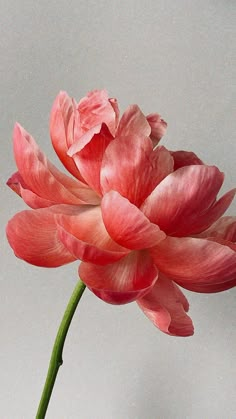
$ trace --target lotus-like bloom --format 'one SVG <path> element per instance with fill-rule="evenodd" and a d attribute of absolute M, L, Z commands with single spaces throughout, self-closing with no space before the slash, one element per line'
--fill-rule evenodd
<path fill-rule="evenodd" d="M 158 114 L 150 114 L 146 118 L 137 105 L 130 106 L 119 120 L 118 101 L 108 98 L 106 91 L 92 91 L 77 104 L 64 91 L 59 94 L 53 106 L 50 123 L 50 131 L 53 146 L 58 156 L 73 177 L 61 173 L 40 150 L 31 136 L 18 123 L 14 130 L 14 152 L 18 171 L 9 179 L 8 184 L 33 209 L 20 212 L 9 221 L 7 228 L 8 239 L 17 256 L 34 265 L 48 267 L 55 267 L 80 259 L 79 276 L 93 293 L 108 303 L 121 304 L 137 301 L 138 305 L 152 322 L 165 333 L 178 336 L 188 336 L 193 334 L 193 324 L 187 313 L 189 305 L 179 286 L 192 291 L 209 293 L 226 290 L 236 285 L 236 217 L 221 217 L 229 206 L 235 194 L 235 190 L 230 191 L 217 200 L 217 196 L 225 176 L 214 166 L 206 166 L 194 153 L 183 151 L 171 152 L 158 144 L 166 129 L 166 124 Z"/>

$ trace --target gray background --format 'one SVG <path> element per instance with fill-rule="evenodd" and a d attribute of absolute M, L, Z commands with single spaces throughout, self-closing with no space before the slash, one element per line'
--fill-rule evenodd
<path fill-rule="evenodd" d="M 194 149 L 208 164 L 216 164 L 227 173 L 224 191 L 235 185 L 235 78 L 235 1 L 226 0 L 174 1 L 162 0 L 90 1 L 86 0 L 54 1 L 1 0 L 0 26 L 1 106 L 1 245 L 0 334 L 1 338 L 0 363 L 0 419 L 33 419 L 46 373 L 54 337 L 65 306 L 77 279 L 77 263 L 62 268 L 49 270 L 33 267 L 15 258 L 4 236 L 5 224 L 10 217 L 25 207 L 24 203 L 4 185 L 15 168 L 12 152 L 11 132 L 15 120 L 19 121 L 34 137 L 53 162 L 58 164 L 50 143 L 48 131 L 48 118 L 52 102 L 61 88 L 79 100 L 90 89 L 107 87 L 111 95 L 119 99 L 122 111 L 131 103 L 138 103 L 145 113 L 158 111 L 170 123 L 164 144 L 173 149 Z M 229 419 L 236 418 L 235 391 L 235 290 L 213 295 L 187 293 L 191 306 L 190 314 L 195 324 L 195 336 L 185 339 L 166 336 L 152 326 L 135 304 L 118 307 L 107 305 L 87 291 L 73 320 L 64 351 L 64 365 L 60 371 L 47 417 L 51 419 Z M 236 213 L 236 204 L 231 207 L 230 214 Z"/>

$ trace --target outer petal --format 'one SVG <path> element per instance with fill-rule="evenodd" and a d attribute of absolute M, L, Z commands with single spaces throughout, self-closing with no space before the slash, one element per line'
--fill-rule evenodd
<path fill-rule="evenodd" d="M 28 206 L 35 209 L 40 208 L 45 208 L 50 207 L 55 204 L 55 202 L 42 198 L 30 190 L 24 181 L 22 177 L 19 172 L 16 172 L 9 178 L 7 182 L 7 186 L 8 186 L 22 198 Z"/>
<path fill-rule="evenodd" d="M 96 126 L 95 129 L 89 131 L 84 137 L 86 137 L 85 140 L 82 136 L 81 141 L 83 145 L 82 150 L 79 144 L 75 144 L 68 152 L 73 155 L 73 158 L 79 170 L 90 187 L 94 190 L 101 196 L 100 175 L 101 167 L 104 154 L 106 149 L 110 143 L 113 139 L 112 135 L 105 124 L 102 124 L 101 128 Z M 100 128 L 100 131 L 97 129 Z"/>
<path fill-rule="evenodd" d="M 19 172 L 16 172 L 12 174 L 12 175 L 8 180 L 6 184 L 16 193 L 20 196 L 21 196 L 21 188 L 27 188 L 27 186 Z"/>
<path fill-rule="evenodd" d="M 157 270 L 148 252 L 149 251 L 134 251 L 119 261 L 115 263 L 104 266 L 100 266 L 82 262 L 79 268 L 79 274 L 84 283 L 100 298 L 105 301 L 112 304 L 126 304 L 139 298 L 149 291 L 154 284 L 157 278 Z"/>
<path fill-rule="evenodd" d="M 136 135 L 140 137 L 148 137 L 151 133 L 151 128 L 145 116 L 137 105 L 130 105 L 124 113 L 120 121 L 117 132 L 117 136 L 127 137 L 131 136 Z"/>
<path fill-rule="evenodd" d="M 158 224 L 161 229 L 169 235 L 182 236 L 199 232 L 205 227 L 204 222 L 204 214 L 215 202 L 216 196 L 223 182 L 224 176 L 217 168 L 213 166 L 196 165 L 181 168 L 168 176 L 158 185 L 150 196 L 146 200 L 141 208 L 145 215 L 149 218 L 151 222 Z M 203 217 L 201 225 L 197 225 L 199 217 Z M 223 214 L 219 211 L 219 217 Z"/>
<path fill-rule="evenodd" d="M 42 198 L 37 195 L 33 192 L 29 190 L 23 179 L 19 173 L 18 171 L 11 176 L 7 182 L 7 185 L 23 199 L 27 205 L 34 209 L 41 208 L 49 207 L 55 204 L 55 202 Z"/>
<path fill-rule="evenodd" d="M 209 228 L 200 234 L 199 237 L 203 238 L 207 238 L 211 237 L 219 239 L 223 239 L 230 242 L 236 242 L 236 217 L 230 216 L 226 216 L 221 218 L 217 221 Z"/>
<path fill-rule="evenodd" d="M 83 181 L 83 179 L 76 166 L 73 160 L 66 154 L 69 148 L 84 132 L 80 124 L 80 119 L 78 111 L 76 107 L 75 101 L 68 96 L 67 93 L 62 91 L 56 98 L 52 108 L 50 119 L 50 133 L 53 146 L 58 156 L 62 162 L 69 172 L 77 178 Z"/>
<path fill-rule="evenodd" d="M 199 232 L 204 230 L 208 228 L 208 227 L 222 216 L 228 208 L 232 202 L 234 198 L 236 193 L 236 189 L 232 189 L 234 190 L 229 191 L 224 195 L 197 218 L 192 229 L 192 234 L 196 232 Z"/>
<path fill-rule="evenodd" d="M 174 160 L 174 170 L 176 170 L 182 167 L 192 165 L 199 165 L 204 164 L 202 161 L 195 153 L 188 151 L 178 150 L 180 151 L 170 151 L 171 154 Z"/>
<path fill-rule="evenodd" d="M 76 208 L 68 206 L 60 205 L 58 206 L 54 206 L 48 209 L 28 210 L 17 213 L 8 223 L 6 231 L 9 242 L 14 251 L 16 256 L 23 259 L 27 262 L 37 266 L 50 267 L 55 267 L 60 266 L 75 260 L 75 258 L 64 246 L 59 239 L 56 226 L 55 214 L 59 212 L 70 214 L 75 212 Z"/>
<path fill-rule="evenodd" d="M 165 233 L 162 232 L 157 225 L 151 223 L 140 210 L 117 192 L 115 191 L 110 191 L 103 197 L 101 205 L 104 223 L 109 234 L 116 242 L 125 247 L 131 249 L 145 249 L 153 246 L 166 237 Z"/>
<path fill-rule="evenodd" d="M 73 216 L 61 215 L 57 215 L 58 231 L 60 239 L 64 245 L 69 251 L 72 254 L 78 259 L 88 262 L 104 265 L 118 260 L 127 255 L 130 251 L 120 246 L 111 239 L 106 230 L 102 219 L 100 207 L 83 206 L 78 209 L 77 214 Z"/>
<path fill-rule="evenodd" d="M 193 335 L 194 329 L 191 319 L 186 313 L 188 311 L 189 307 L 188 301 L 176 284 L 164 276 L 160 274 L 156 283 L 149 293 L 137 301 L 139 306 L 147 317 L 163 332 L 173 336 L 182 336 L 184 337 Z"/>
<path fill-rule="evenodd" d="M 119 122 L 119 116 L 120 114 L 119 109 L 118 102 L 116 98 L 109 98 L 109 101 L 115 113 L 115 131 L 117 127 Z"/>
<path fill-rule="evenodd" d="M 145 199 L 153 190 L 163 178 L 173 171 L 173 160 L 168 151 L 163 146 L 153 150 L 152 143 L 149 138 L 142 138 L 135 135 L 131 135 L 128 137 L 119 137 L 109 144 L 105 152 L 102 164 L 101 173 L 101 184 L 102 192 L 105 193 L 114 190 L 118 191 L 122 196 L 126 197 L 129 201 L 139 207 Z"/>
<path fill-rule="evenodd" d="M 106 90 L 95 90 L 88 93 L 87 96 L 81 99 L 78 105 L 78 109 L 80 116 L 80 122 L 82 127 L 85 132 L 98 124 L 105 123 L 114 137 L 116 129 L 117 121 L 117 117 L 119 113 L 117 102 L 113 99 L 109 99 L 108 95 Z"/>
<path fill-rule="evenodd" d="M 153 143 L 154 148 L 159 142 L 164 135 L 166 131 L 167 127 L 167 123 L 162 119 L 160 115 L 156 113 L 148 114 L 146 118 L 151 128 L 151 132 L 150 137 Z"/>
<path fill-rule="evenodd" d="M 150 250 L 150 252 L 159 270 L 185 288 L 193 291 L 202 292 L 217 292 L 231 288 L 236 285 L 236 252 L 225 241 L 225 245 L 218 242 L 195 238 L 180 238 L 168 237 Z"/>
<path fill-rule="evenodd" d="M 37 195 L 41 198 L 57 203 L 74 204 L 89 203 L 96 204 L 99 202 L 99 198 L 88 186 L 81 182 L 73 179 L 60 172 L 46 157 L 41 151 L 33 139 L 20 125 L 16 124 L 14 131 L 14 153 L 17 166 L 22 179 L 29 190 Z"/>

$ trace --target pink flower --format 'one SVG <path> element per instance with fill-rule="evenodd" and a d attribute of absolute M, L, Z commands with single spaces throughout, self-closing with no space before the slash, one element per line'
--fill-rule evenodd
<path fill-rule="evenodd" d="M 79 274 L 84 283 L 100 298 L 109 303 L 122 304 L 135 301 L 154 324 L 166 334 L 181 336 L 193 335 L 193 324 L 187 313 L 189 304 L 178 286 L 197 292 L 216 292 L 228 289 L 236 285 L 236 217 L 221 217 L 232 202 L 236 189 L 230 191 L 217 200 L 217 196 L 225 177 L 216 167 L 205 165 L 194 153 L 184 151 L 170 152 L 165 147 L 157 145 L 166 128 L 166 124 L 157 113 L 145 117 L 137 105 L 130 106 L 120 119 L 117 100 L 108 98 L 106 91 L 93 91 L 77 103 L 63 92 L 58 95 L 52 109 L 50 129 L 53 146 L 63 164 L 74 177 L 69 177 L 57 170 L 39 149 L 32 137 L 18 123 L 14 130 L 14 152 L 18 171 L 9 179 L 8 184 L 33 209 L 20 212 L 9 221 L 7 228 L 8 239 L 16 255 L 28 262 L 37 266 L 54 267 L 80 259 Z"/>

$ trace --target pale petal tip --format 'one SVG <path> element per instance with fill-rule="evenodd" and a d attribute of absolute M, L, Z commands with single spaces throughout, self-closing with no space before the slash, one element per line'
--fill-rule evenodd
<path fill-rule="evenodd" d="M 13 128 L 13 133 L 18 132 L 20 131 L 20 133 L 23 129 L 22 125 L 18 122 L 16 121 Z"/>

